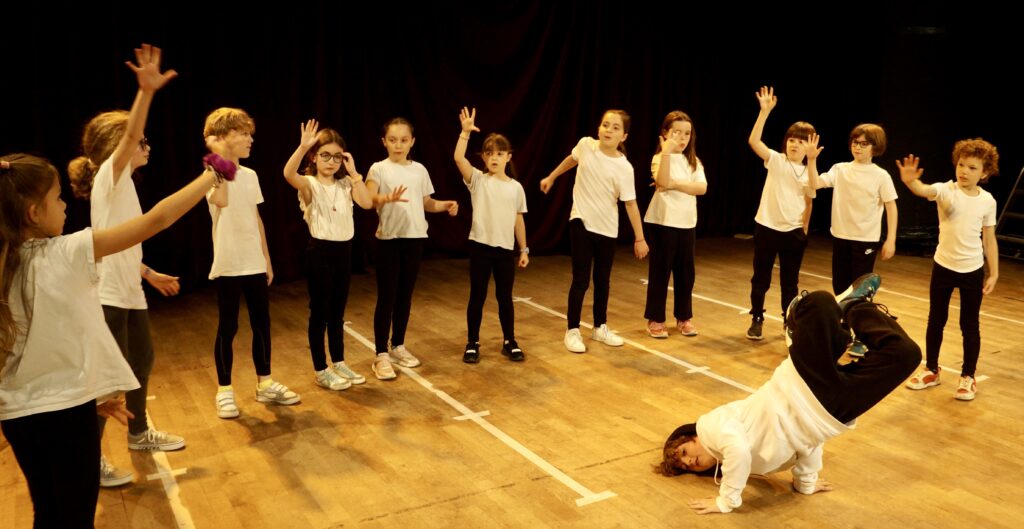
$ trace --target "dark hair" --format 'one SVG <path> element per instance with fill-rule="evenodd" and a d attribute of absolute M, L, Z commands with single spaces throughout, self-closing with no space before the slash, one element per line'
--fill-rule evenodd
<path fill-rule="evenodd" d="M 666 115 L 661 126 L 660 133 L 663 137 L 670 131 L 673 124 L 678 121 L 686 122 L 691 124 L 691 132 L 689 141 L 682 153 L 689 163 L 692 170 L 696 170 L 698 161 L 695 151 L 696 135 L 696 131 L 692 120 L 684 111 L 674 110 Z M 655 154 L 661 153 L 661 146 L 659 141 Z"/>
<path fill-rule="evenodd" d="M 810 123 L 803 121 L 798 121 L 790 125 L 786 132 L 782 141 L 782 153 L 786 152 L 788 140 L 791 138 L 795 138 L 799 140 L 807 140 L 811 134 L 816 132 L 815 128 Z"/>
<path fill-rule="evenodd" d="M 879 125 L 870 123 L 858 124 L 851 132 L 848 141 L 848 147 L 852 146 L 852 142 L 858 137 L 863 135 L 868 142 L 872 145 L 872 157 L 881 156 L 886 150 L 887 143 L 884 129 Z"/>
<path fill-rule="evenodd" d="M 121 110 L 100 113 L 92 118 L 85 126 L 81 141 L 81 147 L 83 155 L 74 159 L 69 163 L 68 172 L 73 193 L 77 198 L 88 199 L 90 195 L 96 173 L 100 165 L 112 155 L 126 132 L 129 113 Z"/>
<path fill-rule="evenodd" d="M 608 109 L 602 115 L 602 120 L 607 114 L 612 113 L 619 115 L 622 121 L 624 134 L 628 134 L 630 129 L 631 119 L 629 115 L 626 111 L 619 109 Z M 621 153 L 626 154 L 626 150 L 623 141 L 618 144 L 617 148 Z"/>
<path fill-rule="evenodd" d="M 306 165 L 304 170 L 304 174 L 313 176 L 317 175 L 316 160 L 319 151 L 323 146 L 334 143 L 340 146 L 343 152 L 347 151 L 347 145 L 345 141 L 337 131 L 333 129 L 326 128 L 321 130 L 317 134 L 317 141 L 308 152 L 306 158 Z M 334 180 L 339 180 L 349 175 L 345 166 L 342 162 L 340 169 L 334 175 Z"/>
<path fill-rule="evenodd" d="M 985 176 L 978 181 L 985 184 L 991 176 L 998 175 L 999 171 L 998 167 L 999 155 L 995 146 L 981 138 L 975 138 L 973 139 L 960 140 L 956 143 L 953 150 L 953 161 L 954 165 L 958 164 L 960 159 L 964 157 L 974 157 L 982 160 L 984 165 L 983 169 Z"/>
<path fill-rule="evenodd" d="M 662 475 L 670 477 L 679 475 L 685 473 L 691 473 L 699 475 L 714 475 L 716 470 L 715 467 L 697 472 L 692 471 L 681 465 L 675 456 L 676 449 L 681 445 L 698 439 L 695 423 L 688 423 L 680 426 L 671 433 L 666 440 L 662 449 L 662 460 L 658 465 L 654 465 L 653 471 Z"/>
<path fill-rule="evenodd" d="M 415 138 L 414 128 L 412 124 L 404 117 L 395 117 L 385 123 L 382 129 L 382 138 L 387 136 L 388 129 L 393 125 L 404 125 L 408 126 L 411 135 Z"/>
<path fill-rule="evenodd" d="M 16 274 L 23 265 L 21 247 L 26 241 L 24 233 L 28 225 L 28 207 L 40 203 L 59 176 L 57 169 L 47 160 L 30 155 L 17 153 L 0 157 L 0 211 L 0 371 L 5 364 L 7 355 L 12 351 L 19 330 L 10 309 L 9 298 Z M 26 295 L 28 288 L 22 288 L 22 301 L 27 317 L 31 319 L 31 301 Z M 27 280 L 27 274 L 22 275 L 23 286 Z"/>
<path fill-rule="evenodd" d="M 504 135 L 496 133 L 491 133 L 484 139 L 480 154 L 482 158 L 486 152 L 501 151 L 511 153 L 512 149 L 511 142 Z M 506 175 L 514 179 L 516 178 L 515 170 L 510 160 L 506 167 Z"/>

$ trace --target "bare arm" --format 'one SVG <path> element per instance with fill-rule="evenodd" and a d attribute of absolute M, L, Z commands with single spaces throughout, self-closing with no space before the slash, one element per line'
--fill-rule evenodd
<path fill-rule="evenodd" d="M 808 183 L 809 192 L 808 196 L 812 198 L 816 197 L 816 190 L 822 187 L 816 163 L 817 158 L 823 150 L 823 147 L 819 147 L 820 136 L 815 133 L 812 133 L 808 136 L 806 148 Z"/>
<path fill-rule="evenodd" d="M 113 165 L 114 184 L 116 185 L 125 167 L 130 163 L 144 136 L 144 132 L 149 109 L 155 92 L 176 76 L 176 72 L 172 70 L 162 73 L 160 71 L 161 49 L 144 43 L 141 48 L 135 49 L 135 54 L 138 65 L 126 62 L 127 66 L 135 73 L 139 84 L 139 88 L 128 117 L 125 132 L 112 155 Z"/>
<path fill-rule="evenodd" d="M 755 94 L 759 104 L 760 110 L 750 134 L 748 138 L 748 143 L 755 153 L 763 160 L 768 161 L 772 150 L 762 141 L 763 129 L 770 113 L 777 103 L 777 99 L 774 93 L 773 87 L 768 87 L 762 86 L 759 92 Z"/>
<path fill-rule="evenodd" d="M 881 255 L 882 260 L 887 260 L 895 255 L 895 249 L 898 219 L 898 213 L 895 201 L 889 201 L 884 203 L 887 220 L 887 236 L 886 241 L 883 245 Z"/>
<path fill-rule="evenodd" d="M 120 252 L 142 242 L 171 225 L 194 206 L 215 181 L 214 173 L 208 169 L 185 187 L 162 200 L 148 212 L 112 228 L 93 231 L 94 256 L 98 260 L 105 256 Z"/>
<path fill-rule="evenodd" d="M 982 230 L 982 238 L 984 255 L 989 267 L 988 272 L 988 276 L 985 280 L 983 290 L 983 294 L 990 294 L 994 289 L 999 277 L 999 261 L 997 240 L 994 226 L 984 226 Z"/>
<path fill-rule="evenodd" d="M 257 214 L 258 224 L 261 241 L 262 250 L 266 263 L 267 273 L 266 271 L 267 279 L 267 283 L 268 287 L 272 283 L 274 275 L 266 237 L 264 225 L 258 211 Z"/>
<path fill-rule="evenodd" d="M 283 170 L 283 174 L 287 182 L 294 188 L 299 191 L 304 204 L 308 205 L 312 199 L 312 193 L 308 179 L 298 173 L 302 161 L 308 152 L 310 148 L 316 144 L 317 138 L 318 125 L 317 121 L 312 119 L 303 124 L 300 123 L 300 143 L 288 160 Z"/>
<path fill-rule="evenodd" d="M 912 193 L 920 197 L 930 199 L 934 199 L 938 193 L 934 187 L 921 183 L 920 178 L 923 174 L 923 168 L 919 167 L 919 158 L 911 154 L 904 158 L 902 162 L 899 160 L 896 162 L 900 172 L 900 177 L 904 184 L 910 189 Z"/>
<path fill-rule="evenodd" d="M 518 262 L 518 266 L 522 268 L 526 268 L 529 262 L 527 241 L 526 236 L 525 221 L 522 213 L 518 213 L 515 222 L 514 228 L 515 238 L 518 244 L 520 251 L 520 256 Z"/>
<path fill-rule="evenodd" d="M 635 239 L 634 246 L 634 254 L 636 258 L 643 259 L 649 251 L 648 246 L 645 241 L 642 229 L 642 220 L 636 200 L 624 201 L 625 208 L 632 228 L 634 232 Z"/>
<path fill-rule="evenodd" d="M 460 121 L 462 129 L 456 144 L 454 155 L 454 160 L 464 180 L 468 184 L 471 182 L 474 169 L 471 164 L 465 156 L 468 145 L 469 138 L 472 131 L 480 131 L 475 125 L 476 109 L 469 110 L 465 106 L 460 113 Z"/>
<path fill-rule="evenodd" d="M 451 216 L 456 216 L 458 211 L 458 204 L 455 200 L 438 201 L 429 196 L 423 198 L 423 204 L 425 212 L 435 213 L 446 212 Z"/>
<path fill-rule="evenodd" d="M 803 215 L 803 230 L 805 234 L 809 234 L 809 224 L 812 214 L 813 200 L 811 197 L 805 196 L 805 209 Z"/>
<path fill-rule="evenodd" d="M 399 186 L 390 194 L 386 195 L 378 193 L 379 187 L 377 183 L 373 181 L 366 181 L 365 186 L 368 194 L 371 200 L 371 207 L 378 207 L 391 202 L 407 202 L 409 200 L 401 197 L 407 189 L 405 186 Z"/>
<path fill-rule="evenodd" d="M 545 194 L 549 192 L 556 179 L 567 171 L 577 166 L 578 162 L 570 155 L 569 155 L 545 178 L 540 181 L 540 188 Z"/>

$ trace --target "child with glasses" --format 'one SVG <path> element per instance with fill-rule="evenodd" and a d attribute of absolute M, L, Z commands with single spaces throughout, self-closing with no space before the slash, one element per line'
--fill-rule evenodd
<path fill-rule="evenodd" d="M 374 328 L 376 357 L 371 367 L 376 377 L 381 380 L 391 380 L 397 377 L 391 361 L 408 368 L 419 366 L 421 361 L 405 348 L 405 336 L 411 310 L 411 302 L 428 228 L 424 212 L 445 212 L 454 217 L 458 211 L 458 202 L 438 200 L 431 197 L 434 191 L 428 172 L 422 164 L 408 158 L 415 141 L 412 124 L 404 118 L 398 117 L 391 120 L 384 126 L 381 140 L 388 153 L 388 158 L 373 164 L 368 172 L 366 186 L 372 196 L 379 218 L 376 236 L 378 240 L 377 279 L 378 294 L 374 317 Z M 389 348 L 389 330 L 391 335 Z"/>
<path fill-rule="evenodd" d="M 963 338 L 963 362 L 958 386 L 954 395 L 957 400 L 969 401 L 974 399 L 977 391 L 975 376 L 980 349 L 979 317 L 983 296 L 992 292 L 999 277 L 998 247 L 995 232 L 997 204 L 993 196 L 979 186 L 998 173 L 999 154 L 995 146 L 979 138 L 956 142 L 953 151 L 955 180 L 926 185 L 919 181 L 924 169 L 919 168 L 919 159 L 911 154 L 898 164 L 902 180 L 913 193 L 936 203 L 939 217 L 939 241 L 935 253 L 930 283 L 929 310 L 926 338 L 926 364 L 906 382 L 908 388 L 918 390 L 938 385 L 940 372 L 938 361 L 953 288 L 960 291 L 960 325 Z M 986 278 L 984 265 L 986 261 L 990 268 Z"/>
<path fill-rule="evenodd" d="M 848 145 L 854 161 L 834 164 L 828 172 L 819 174 L 816 167 L 816 159 L 821 150 L 817 136 L 807 150 L 809 182 L 812 189 L 833 188 L 831 216 L 831 232 L 833 236 L 832 275 L 833 292 L 839 293 L 855 278 L 872 271 L 880 248 L 882 261 L 890 259 L 895 252 L 898 218 L 896 202 L 897 196 L 891 175 L 872 161 L 873 157 L 882 155 L 886 149 L 886 135 L 882 126 L 866 123 L 857 125 L 850 133 Z M 862 356 L 865 350 L 863 343 L 856 339 L 850 347 L 850 355 Z M 881 220 L 884 211 L 887 227 L 885 241 L 881 242 Z"/>
<path fill-rule="evenodd" d="M 523 361 L 526 357 L 515 339 L 514 322 L 514 309 L 512 295 L 516 263 L 524 269 L 529 262 L 523 214 L 527 212 L 525 192 L 522 186 L 514 177 L 511 164 L 512 151 L 510 141 L 501 134 L 490 134 L 484 139 L 481 155 L 487 172 L 476 169 L 465 156 L 471 131 L 480 131 L 475 125 L 476 109 L 470 110 L 464 107 L 460 113 L 461 132 L 455 148 L 454 160 L 472 197 L 473 217 L 470 238 L 470 297 L 467 309 L 467 323 L 468 339 L 463 358 L 464 363 L 478 363 L 480 356 L 479 330 L 490 277 L 493 271 L 495 283 L 495 297 L 498 303 L 500 321 L 504 338 L 502 353 L 512 361 Z M 514 250 L 516 241 L 520 247 L 518 252 Z"/>
<path fill-rule="evenodd" d="M 811 215 L 813 190 L 808 186 L 807 166 L 804 162 L 807 152 L 807 139 L 816 132 L 809 122 L 798 121 L 790 125 L 784 135 L 781 153 L 769 148 L 762 140 L 763 130 L 769 115 L 778 102 L 773 88 L 763 86 L 756 95 L 760 110 L 747 142 L 757 156 L 763 160 L 767 173 L 755 218 L 753 273 L 750 281 L 751 323 L 745 336 L 751 340 L 762 340 L 765 296 L 771 284 L 774 263 L 778 255 L 780 273 L 781 309 L 783 314 L 791 301 L 798 293 L 799 273 L 807 241 L 807 234 Z"/>
<path fill-rule="evenodd" d="M 120 111 L 103 112 L 91 119 L 85 127 L 81 144 L 83 155 L 69 163 L 69 174 L 73 191 L 77 197 L 89 200 L 92 229 L 108 229 L 143 215 L 133 178 L 135 170 L 148 164 L 151 150 L 144 134 L 148 112 L 155 93 L 177 75 L 175 71 L 160 72 L 161 49 L 144 44 L 135 51 L 138 66 L 133 65 L 139 88 L 130 112 Z M 140 385 L 138 389 L 126 393 L 126 406 L 134 416 L 128 423 L 128 448 L 134 450 L 178 450 L 186 445 L 182 437 L 148 428 L 146 412 L 148 381 L 155 361 L 146 301 L 142 283 L 143 278 L 164 296 L 176 295 L 179 289 L 178 278 L 157 272 L 144 264 L 142 245 L 137 244 L 125 250 L 108 256 L 98 263 L 99 281 L 97 288 L 105 321 Z M 100 485 L 107 488 L 132 482 L 132 472 L 116 468 L 101 457 Z M 98 426 L 101 438 L 106 422 L 101 415 Z"/>
<path fill-rule="evenodd" d="M 347 366 L 344 353 L 344 314 L 349 292 L 351 273 L 352 240 L 354 235 L 353 201 L 365 210 L 373 207 L 373 201 L 340 134 L 332 129 L 320 129 L 316 119 L 300 125 L 300 143 L 284 167 L 284 178 L 297 191 L 299 204 L 311 236 L 306 252 L 306 266 L 309 297 L 308 339 L 317 385 L 332 390 L 344 390 L 354 384 L 364 384 L 365 378 Z M 327 364 L 324 342 L 325 331 L 332 364 Z M 303 173 L 299 174 L 300 165 L 304 165 Z M 389 198 L 398 200 L 400 193 Z"/>
<path fill-rule="evenodd" d="M 271 342 L 268 288 L 273 279 L 273 270 L 266 240 L 266 233 L 257 206 L 264 201 L 256 171 L 239 165 L 240 159 L 249 157 L 253 141 L 254 121 L 243 109 L 218 108 L 206 117 L 203 133 L 208 146 L 214 143 L 224 144 L 225 157 L 237 167 L 235 179 L 215 185 L 208 191 L 207 200 L 211 217 L 214 257 L 209 277 L 217 287 L 219 320 L 214 350 L 218 389 L 215 399 L 218 417 L 225 419 L 237 418 L 240 414 L 232 387 L 233 340 L 237 332 L 240 297 L 245 296 L 252 333 L 252 357 L 257 377 L 255 396 L 258 402 L 292 405 L 300 401 L 299 395 L 271 377 Z"/>

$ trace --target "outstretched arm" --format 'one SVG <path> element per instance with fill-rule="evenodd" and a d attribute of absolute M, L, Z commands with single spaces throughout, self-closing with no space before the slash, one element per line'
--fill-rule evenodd
<path fill-rule="evenodd" d="M 300 123 L 300 143 L 288 160 L 283 170 L 283 174 L 287 182 L 294 188 L 300 192 L 304 204 L 308 205 L 312 199 L 312 194 L 308 180 L 298 173 L 302 161 L 308 151 L 317 143 L 318 121 L 311 119 L 304 124 Z"/>
<path fill-rule="evenodd" d="M 919 158 L 911 154 L 904 158 L 902 162 L 898 159 L 896 162 L 900 172 L 900 177 L 904 184 L 910 189 L 912 193 L 922 198 L 933 199 L 937 196 L 937 191 L 932 187 L 921 182 L 920 178 L 923 174 L 923 168 L 919 167 Z"/>
<path fill-rule="evenodd" d="M 474 169 L 466 157 L 466 152 L 471 132 L 475 131 L 479 132 L 479 128 L 475 127 L 476 108 L 470 110 L 464 106 L 460 113 L 460 121 L 462 129 L 456 144 L 454 155 L 454 160 L 464 180 L 468 184 L 471 182 Z"/>
<path fill-rule="evenodd" d="M 575 167 L 579 163 L 570 155 L 569 155 L 546 177 L 540 181 L 540 188 L 545 194 L 549 192 L 556 179 L 567 171 Z"/>
<path fill-rule="evenodd" d="M 773 87 L 762 86 L 759 91 L 755 95 L 759 104 L 760 110 L 750 134 L 748 138 L 748 143 L 755 153 L 762 159 L 767 161 L 770 156 L 771 150 L 762 140 L 763 130 L 767 119 L 772 109 L 776 106 L 777 102 Z"/>
<path fill-rule="evenodd" d="M 113 153 L 113 166 L 114 184 L 116 185 L 125 167 L 129 164 L 137 149 L 141 148 L 148 113 L 154 94 L 168 82 L 177 76 L 177 71 L 171 70 L 160 73 L 161 52 L 160 48 L 143 43 L 141 48 L 135 49 L 137 65 L 130 62 L 125 63 L 136 75 L 139 88 L 128 117 L 125 132 Z"/>
<path fill-rule="evenodd" d="M 423 198 L 424 211 L 433 213 L 446 212 L 451 216 L 456 216 L 458 211 L 458 204 L 455 200 L 439 201 L 428 196 Z"/>

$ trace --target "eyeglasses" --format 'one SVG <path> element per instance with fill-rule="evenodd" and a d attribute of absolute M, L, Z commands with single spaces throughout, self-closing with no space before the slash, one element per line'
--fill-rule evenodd
<path fill-rule="evenodd" d="M 322 162 L 327 162 L 331 160 L 340 163 L 344 160 L 344 153 L 337 153 L 333 154 L 328 152 L 321 152 L 317 154 L 319 158 Z"/>
<path fill-rule="evenodd" d="M 867 141 L 861 141 L 855 140 L 851 142 L 851 145 L 854 146 L 858 147 L 865 148 L 869 147 L 873 145 L 871 142 Z"/>
<path fill-rule="evenodd" d="M 141 150 L 145 150 L 149 148 L 150 148 L 150 143 L 149 145 L 148 140 L 145 136 L 139 140 L 139 149 Z"/>

